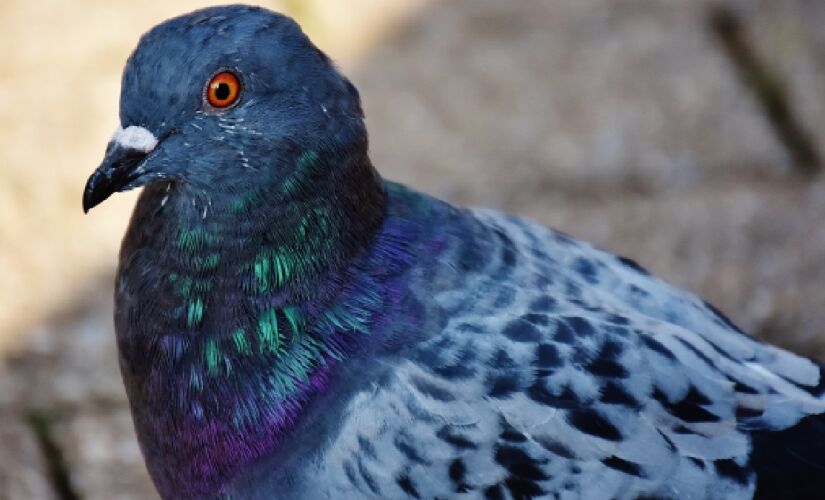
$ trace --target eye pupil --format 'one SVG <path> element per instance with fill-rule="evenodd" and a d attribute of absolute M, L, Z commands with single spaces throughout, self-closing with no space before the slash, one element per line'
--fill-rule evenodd
<path fill-rule="evenodd" d="M 225 100 L 230 97 L 231 90 L 229 85 L 224 82 L 220 82 L 215 91 L 215 97 L 220 100 Z"/>

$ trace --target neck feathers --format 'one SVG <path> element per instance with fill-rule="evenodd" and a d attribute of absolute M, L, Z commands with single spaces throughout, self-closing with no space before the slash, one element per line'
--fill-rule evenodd
<path fill-rule="evenodd" d="M 417 238 L 417 227 L 399 218 L 386 216 L 386 196 L 382 183 L 366 158 L 335 178 L 336 185 L 310 192 L 315 170 L 324 166 L 319 153 L 305 152 L 296 156 L 296 174 L 282 191 L 264 190 L 220 202 L 162 186 L 151 186 L 143 193 L 122 249 L 117 298 L 116 322 L 124 379 L 147 462 L 155 482 L 163 493 L 175 497 L 184 489 L 213 488 L 228 479 L 240 467 L 274 450 L 313 396 L 324 391 L 338 363 L 368 344 L 379 344 L 396 334 L 387 318 L 399 311 L 403 277 L 412 260 L 410 247 Z"/>

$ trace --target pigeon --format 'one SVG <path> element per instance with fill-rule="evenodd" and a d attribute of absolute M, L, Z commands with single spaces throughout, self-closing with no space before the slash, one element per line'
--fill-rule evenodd
<path fill-rule="evenodd" d="M 120 366 L 138 440 L 152 479 L 162 498 L 271 499 L 527 499 L 738 499 L 821 498 L 825 489 L 825 386 L 821 364 L 749 337 L 711 305 L 652 276 L 636 263 L 525 219 L 490 210 L 459 207 L 381 178 L 371 163 L 359 92 L 291 18 L 261 8 L 237 5 L 207 8 L 163 22 L 142 36 L 121 77 L 120 124 L 82 194 L 85 212 L 116 192 L 144 186 L 122 243 L 115 285 L 115 326 Z"/>

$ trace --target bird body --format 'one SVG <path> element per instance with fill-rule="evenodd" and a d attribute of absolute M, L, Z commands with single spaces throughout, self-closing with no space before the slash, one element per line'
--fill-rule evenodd
<path fill-rule="evenodd" d="M 635 263 L 531 222 L 492 211 L 459 208 L 380 178 L 369 160 L 358 92 L 288 18 L 258 8 L 234 6 L 206 9 L 165 22 L 144 36 L 124 71 L 120 129 L 83 195 L 88 210 L 115 191 L 145 185 L 123 242 L 117 279 L 115 322 L 122 372 L 137 432 L 150 474 L 163 498 L 660 498 L 713 499 L 816 497 L 825 460 L 822 369 L 816 363 L 750 338 L 710 305 L 651 276 Z"/>

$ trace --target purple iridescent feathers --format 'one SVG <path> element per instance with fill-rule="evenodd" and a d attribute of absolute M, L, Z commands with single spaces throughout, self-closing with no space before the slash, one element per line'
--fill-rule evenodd
<path fill-rule="evenodd" d="M 272 452 L 314 396 L 326 390 L 338 364 L 366 351 L 393 351 L 417 340 L 417 330 L 423 326 L 423 310 L 409 295 L 415 274 L 409 271 L 423 257 L 434 259 L 445 245 L 445 239 L 426 224 L 428 215 L 436 206 L 422 210 L 423 202 L 400 186 L 387 184 L 387 203 L 381 205 L 381 220 L 369 244 L 356 250 L 343 268 L 317 268 L 299 263 L 280 271 L 273 257 L 266 265 L 260 255 L 280 255 L 263 250 L 248 253 L 252 263 L 226 256 L 225 237 L 219 230 L 189 229 L 177 237 L 172 254 L 156 253 L 152 261 L 141 264 L 139 254 L 120 270 L 123 277 L 133 270 L 164 292 L 140 300 L 150 309 L 159 301 L 170 301 L 169 307 L 153 316 L 138 314 L 134 325 L 121 325 L 120 345 L 125 358 L 124 374 L 151 471 L 161 490 L 174 493 L 182 481 L 196 492 L 200 484 L 212 489 L 263 454 Z M 315 231 L 326 231 L 324 223 L 302 224 L 296 246 Z M 140 204 L 151 207 L 159 196 L 165 196 L 165 188 L 147 189 Z M 152 231 L 153 242 L 163 233 Z M 163 209 L 175 209 L 169 200 Z M 315 261 L 324 256 L 308 254 Z M 188 468 L 172 467 L 184 463 Z"/>

